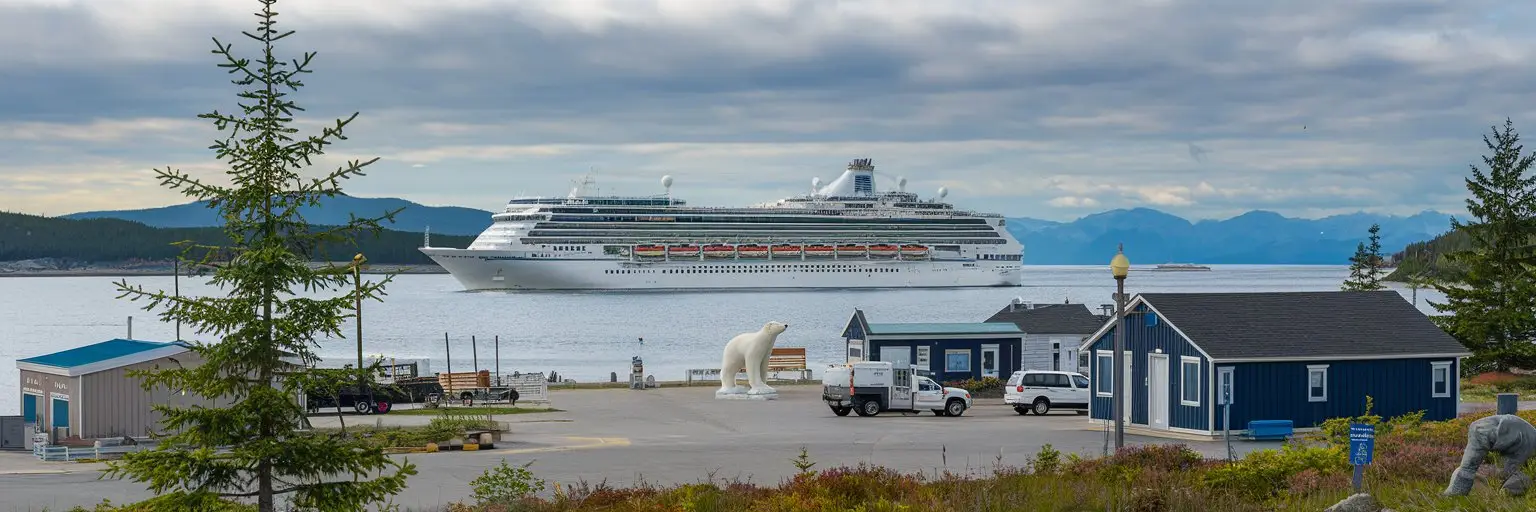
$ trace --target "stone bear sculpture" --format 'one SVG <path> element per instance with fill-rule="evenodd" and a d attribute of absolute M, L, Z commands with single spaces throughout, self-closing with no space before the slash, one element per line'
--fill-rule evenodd
<path fill-rule="evenodd" d="M 1517 415 L 1494 415 L 1473 421 L 1468 428 L 1468 441 L 1461 464 L 1453 473 L 1450 483 L 1443 494 L 1449 496 L 1464 496 L 1470 493 L 1477 470 L 1490 452 L 1499 454 L 1502 462 L 1501 477 L 1505 478 L 1503 488 L 1506 493 L 1517 496 L 1522 495 L 1528 490 L 1532 480 L 1523 473 L 1523 467 L 1536 451 L 1536 428 Z"/>
<path fill-rule="evenodd" d="M 778 335 L 788 328 L 788 324 L 771 320 L 756 332 L 742 333 L 732 338 L 724 348 L 721 366 L 720 377 L 722 386 L 716 394 L 735 394 L 768 395 L 775 394 L 776 390 L 766 384 L 768 361 Z M 750 389 L 743 389 L 736 386 L 736 378 L 738 371 L 745 368 Z"/>

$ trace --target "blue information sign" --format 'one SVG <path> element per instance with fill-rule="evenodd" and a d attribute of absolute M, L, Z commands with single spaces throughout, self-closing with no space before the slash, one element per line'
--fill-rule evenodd
<path fill-rule="evenodd" d="M 1374 425 L 1366 424 L 1351 424 L 1349 433 L 1350 443 L 1350 461 L 1352 465 L 1359 466 L 1371 463 L 1374 449 Z"/>

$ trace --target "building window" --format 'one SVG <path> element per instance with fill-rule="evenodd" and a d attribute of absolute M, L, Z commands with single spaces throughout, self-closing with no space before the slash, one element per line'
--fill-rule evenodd
<path fill-rule="evenodd" d="M 971 351 L 967 349 L 953 349 L 945 351 L 945 372 L 971 372 Z"/>
<path fill-rule="evenodd" d="M 1308 374 L 1307 381 L 1307 394 L 1309 402 L 1323 402 L 1327 401 L 1327 376 L 1328 365 L 1308 365 L 1307 370 Z"/>
<path fill-rule="evenodd" d="M 1432 397 L 1439 398 L 1447 398 L 1452 396 L 1451 389 L 1451 361 L 1431 362 L 1432 370 Z"/>
<path fill-rule="evenodd" d="M 1145 325 L 1148 327 L 1154 327 L 1158 325 L 1158 319 L 1157 314 L 1152 312 L 1148 312 L 1145 316 Z"/>
<path fill-rule="evenodd" d="M 1181 404 L 1187 406 L 1200 406 L 1200 385 L 1201 381 L 1200 368 L 1201 360 L 1197 357 L 1181 356 Z"/>
<path fill-rule="evenodd" d="M 1113 361 L 1112 352 L 1104 351 L 1099 351 L 1096 355 L 1098 363 L 1094 369 L 1095 378 L 1098 386 L 1097 393 L 1100 396 L 1112 396 L 1112 391 Z"/>
<path fill-rule="evenodd" d="M 1229 405 L 1233 403 L 1235 399 L 1235 386 L 1233 378 L 1234 367 L 1222 367 L 1218 369 L 1219 380 L 1217 400 L 1218 404 Z"/>

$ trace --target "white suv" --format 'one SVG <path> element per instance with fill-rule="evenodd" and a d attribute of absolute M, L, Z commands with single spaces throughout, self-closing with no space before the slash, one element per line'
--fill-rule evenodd
<path fill-rule="evenodd" d="M 1080 373 L 1063 371 L 1026 370 L 1014 372 L 1010 377 L 1005 388 L 1004 402 L 1012 406 L 1018 414 L 1023 415 L 1032 412 L 1038 415 L 1045 415 L 1053 408 L 1074 409 L 1080 414 L 1086 414 L 1091 396 L 1089 379 Z"/>

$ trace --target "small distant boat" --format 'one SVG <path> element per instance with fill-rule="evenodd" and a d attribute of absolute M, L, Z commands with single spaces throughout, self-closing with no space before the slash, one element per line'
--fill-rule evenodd
<path fill-rule="evenodd" d="M 1168 264 L 1160 264 L 1156 266 L 1154 270 L 1163 271 L 1209 271 L 1212 269 L 1208 266 L 1186 263 L 1170 263 Z"/>

